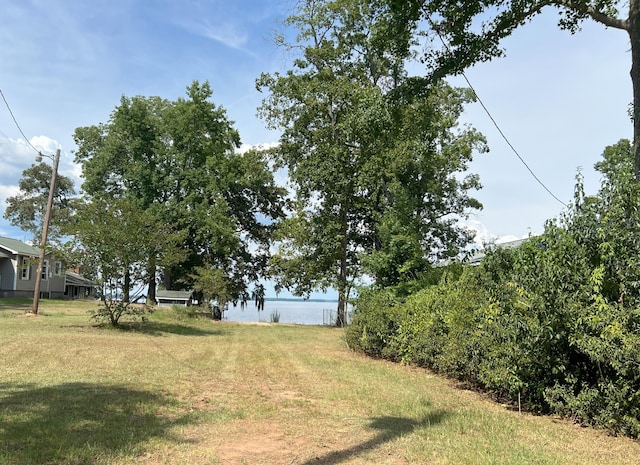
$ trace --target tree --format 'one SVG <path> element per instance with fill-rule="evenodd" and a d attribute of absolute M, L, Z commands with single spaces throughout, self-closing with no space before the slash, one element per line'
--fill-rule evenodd
<path fill-rule="evenodd" d="M 89 198 L 109 200 L 127 199 L 139 209 L 185 233 L 185 262 L 160 268 L 167 289 L 191 286 L 193 271 L 198 267 L 207 265 L 224 271 L 230 282 L 230 289 L 236 296 L 252 280 L 258 279 L 265 265 L 272 222 L 282 215 L 282 189 L 276 186 L 269 168 L 258 152 L 235 153 L 240 143 L 239 135 L 228 119 L 224 108 L 218 107 L 210 101 L 212 91 L 208 83 L 201 84 L 196 81 L 187 88 L 187 97 L 171 101 L 155 97 L 123 97 L 106 124 L 76 129 L 75 136 L 77 146 L 76 161 L 81 163 L 85 180 L 83 187 Z M 150 300 L 154 301 L 158 261 L 152 249 L 146 261 Z"/>
<path fill-rule="evenodd" d="M 636 180 L 640 182 L 640 0 L 624 2 L 616 0 L 517 0 L 506 1 L 494 0 L 463 2 L 452 0 L 382 0 L 381 4 L 388 6 L 391 18 L 388 34 L 396 39 L 399 47 L 409 47 L 411 38 L 423 25 L 440 36 L 448 44 L 442 48 L 431 48 L 425 58 L 428 65 L 430 78 L 437 79 L 449 74 L 459 74 L 474 63 L 488 61 L 505 53 L 500 47 L 501 40 L 542 12 L 546 6 L 558 8 L 560 14 L 559 27 L 574 33 L 578 31 L 583 20 L 590 19 L 607 27 L 625 31 L 629 35 L 631 50 L 631 77 L 633 92 L 633 127 L 634 173 Z"/>
<path fill-rule="evenodd" d="M 44 163 L 37 163 L 24 170 L 18 185 L 20 192 L 16 195 L 7 198 L 7 206 L 4 213 L 4 218 L 9 220 L 11 224 L 32 233 L 34 242 L 40 242 L 52 176 L 52 167 Z M 48 236 L 50 241 L 54 241 L 63 234 L 61 229 L 68 221 L 73 209 L 75 191 L 73 181 L 68 177 L 58 174 L 55 187 Z"/>
<path fill-rule="evenodd" d="M 137 317 L 144 315 L 144 308 L 132 306 L 131 292 L 139 289 L 149 280 L 146 275 L 148 271 L 147 260 L 149 256 L 154 256 L 160 266 L 171 266 L 183 260 L 185 255 L 182 246 L 184 235 L 144 210 L 140 210 L 134 203 L 125 198 L 107 200 L 96 198 L 79 205 L 73 224 L 76 253 L 82 257 L 80 264 L 93 271 L 92 275 L 101 285 L 101 305 L 94 314 L 94 318 L 109 321 L 113 326 L 117 326 L 122 316 Z"/>
<path fill-rule="evenodd" d="M 456 128 L 458 115 L 470 95 L 439 82 L 428 89 L 416 87 L 403 68 L 409 51 L 399 49 L 379 34 L 386 21 L 383 11 L 363 0 L 307 0 L 300 3 L 297 13 L 286 21 L 299 32 L 296 44 L 287 46 L 300 51 L 300 56 L 286 74 L 262 75 L 257 86 L 269 92 L 259 111 L 270 127 L 283 129 L 279 147 L 271 151 L 277 166 L 286 166 L 295 194 L 291 215 L 279 228 L 279 251 L 272 263 L 280 285 L 304 296 L 314 289 L 336 288 L 339 295 L 337 325 L 346 324 L 346 303 L 352 284 L 363 274 L 361 256 L 391 248 L 384 231 L 393 223 L 392 234 L 406 234 L 417 245 L 410 259 L 426 260 L 450 254 L 469 239 L 455 221 L 469 209 L 481 205 L 467 195 L 467 190 L 480 187 L 476 176 L 461 177 L 475 149 L 482 149 L 482 137 L 473 130 Z"/>
<path fill-rule="evenodd" d="M 204 297 L 205 300 L 210 306 L 214 301 L 218 308 L 213 307 L 213 318 L 218 320 L 222 318 L 222 310 L 233 297 L 230 291 L 229 281 L 226 273 L 222 270 L 214 268 L 211 266 L 204 266 L 200 267 L 196 267 L 191 277 L 193 282 L 193 289 Z"/>
<path fill-rule="evenodd" d="M 146 99 L 139 97 L 130 99 L 123 96 L 118 107 L 113 112 L 109 123 L 96 126 L 76 128 L 74 136 L 77 147 L 75 162 L 81 164 L 84 180 L 82 187 L 88 199 L 99 204 L 111 204 L 127 198 L 143 211 L 153 208 L 154 204 L 162 205 L 163 184 L 165 179 L 162 162 L 165 155 L 161 117 L 169 102 L 158 97 Z M 151 301 L 155 301 L 156 279 L 156 257 L 150 255 L 147 259 L 148 273 L 148 296 Z"/>

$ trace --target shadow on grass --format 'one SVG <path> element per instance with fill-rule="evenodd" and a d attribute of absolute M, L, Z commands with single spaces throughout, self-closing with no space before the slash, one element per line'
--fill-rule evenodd
<path fill-rule="evenodd" d="M 127 331 L 128 330 L 151 336 L 162 336 L 167 334 L 171 334 L 185 336 L 215 336 L 224 335 L 226 332 L 219 328 L 203 328 L 190 325 L 186 325 L 170 322 L 148 321 L 142 324 L 138 323 L 123 323 L 117 327 L 118 329 Z"/>
<path fill-rule="evenodd" d="M 388 416 L 373 418 L 368 427 L 379 432 L 370 440 L 355 445 L 346 449 L 331 452 L 323 456 L 314 457 L 306 461 L 301 465 L 336 465 L 346 461 L 360 454 L 378 447 L 397 438 L 411 433 L 417 430 L 430 427 L 438 424 L 445 420 L 450 414 L 444 410 L 437 410 L 426 415 L 419 420 L 400 417 Z"/>
<path fill-rule="evenodd" d="M 187 424 L 193 420 L 187 415 L 171 415 L 176 406 L 175 401 L 155 392 L 137 390 L 119 386 L 79 383 L 40 387 L 29 385 L 0 384 L 0 462 L 18 465 L 55 464 L 80 464 L 106 461 L 113 456 L 131 460 L 142 452 L 147 442 L 155 438 L 178 440 L 171 436 L 170 430 L 174 425 Z"/>
<path fill-rule="evenodd" d="M 28 298 L 0 298 L 0 311 L 7 310 L 17 310 L 26 312 L 31 310 L 32 306 L 32 299 Z"/>

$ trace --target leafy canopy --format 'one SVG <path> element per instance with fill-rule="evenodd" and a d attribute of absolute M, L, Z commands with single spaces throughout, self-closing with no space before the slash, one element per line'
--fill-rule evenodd
<path fill-rule="evenodd" d="M 440 83 L 423 88 L 406 74 L 405 65 L 411 54 L 382 33 L 387 30 L 389 18 L 375 3 L 358 0 L 308 0 L 299 3 L 297 11 L 285 21 L 298 32 L 296 44 L 283 44 L 300 54 L 286 74 L 262 75 L 257 84 L 259 89 L 269 92 L 258 112 L 269 126 L 283 130 L 279 146 L 270 152 L 277 166 L 287 168 L 294 195 L 291 214 L 278 231 L 279 252 L 273 261 L 273 273 L 279 277 L 281 285 L 303 295 L 317 288 L 335 287 L 339 292 L 338 324 L 345 322 L 345 303 L 351 286 L 363 273 L 361 257 L 376 253 L 397 254 L 392 244 L 400 235 L 413 245 L 407 257 L 399 255 L 393 260 L 377 260 L 378 267 L 369 267 L 380 278 L 401 279 L 400 269 L 416 261 L 421 269 L 437 257 L 454 254 L 469 238 L 456 220 L 481 204 L 467 194 L 480 186 L 477 176 L 463 174 L 475 150 L 484 150 L 483 139 L 475 130 L 457 127 L 457 119 L 471 94 Z"/>

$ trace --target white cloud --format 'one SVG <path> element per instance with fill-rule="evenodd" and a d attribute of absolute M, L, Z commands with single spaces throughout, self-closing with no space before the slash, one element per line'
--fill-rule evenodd
<path fill-rule="evenodd" d="M 213 40 L 233 49 L 243 51 L 249 53 L 249 51 L 244 48 L 250 38 L 247 33 L 241 29 L 239 25 L 230 21 L 219 22 L 215 23 L 205 20 L 199 21 L 178 21 L 178 25 L 185 29 L 191 33 L 197 35 Z"/>
<path fill-rule="evenodd" d="M 515 235 L 511 234 L 500 235 L 492 234 L 486 226 L 479 219 L 471 218 L 462 222 L 465 227 L 470 230 L 475 232 L 475 233 L 472 245 L 479 248 L 483 248 L 487 244 L 493 243 L 497 244 L 509 242 L 528 237 L 528 234 L 519 237 Z"/>
<path fill-rule="evenodd" d="M 16 184 L 22 170 L 35 161 L 36 153 L 33 148 L 28 145 L 27 142 L 21 139 L 13 139 L 0 137 L 0 183 L 9 183 L 16 182 Z"/>
<path fill-rule="evenodd" d="M 17 185 L 0 185 L 0 204 L 5 205 L 6 203 L 6 199 L 9 197 L 17 195 L 19 193 L 19 189 Z"/>
<path fill-rule="evenodd" d="M 259 150 L 265 150 L 279 146 L 279 142 L 265 142 L 267 143 L 251 144 L 242 143 L 240 148 L 239 148 L 238 152 L 242 154 L 254 149 Z"/>
<path fill-rule="evenodd" d="M 31 138 L 30 143 L 36 148 L 41 151 L 43 155 L 52 155 L 57 151 L 55 150 L 61 149 L 61 145 L 55 140 L 43 135 L 39 135 Z"/>

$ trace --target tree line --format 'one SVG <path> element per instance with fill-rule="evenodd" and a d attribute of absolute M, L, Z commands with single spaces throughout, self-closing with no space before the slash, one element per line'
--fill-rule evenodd
<path fill-rule="evenodd" d="M 192 82 L 184 98 L 171 101 L 158 97 L 123 97 L 107 123 L 75 129 L 76 159 L 83 172 L 82 196 L 74 198 L 72 186 L 61 186 L 56 215 L 60 234 L 73 239 L 64 243 L 68 257 L 128 299 L 135 284 L 144 284 L 152 301 L 159 282 L 168 289 L 195 289 L 223 300 L 244 300 L 251 285 L 267 277 L 299 296 L 332 287 L 338 291 L 338 326 L 346 324 L 346 303 L 364 275 L 381 287 L 414 292 L 439 261 L 459 256 L 473 236 L 460 221 L 482 206 L 472 195 L 481 186 L 479 178 L 466 170 L 474 155 L 488 151 L 484 138 L 475 129 L 458 123 L 465 105 L 475 100 L 471 90 L 451 87 L 444 77 L 463 71 L 467 66 L 502 55 L 500 41 L 547 7 L 556 7 L 563 13 L 559 25 L 574 33 L 585 18 L 627 31 L 631 41 L 634 103 L 638 86 L 637 1 L 627 3 L 628 18 L 616 18 L 622 8 L 616 1 L 524 1 L 464 3 L 447 0 L 302 0 L 283 24 L 297 35 L 289 41 L 286 34 L 276 34 L 276 41 L 295 58 L 286 72 L 260 75 L 255 84 L 265 97 L 257 112 L 268 126 L 282 133 L 277 147 L 239 153 L 240 136 L 223 109 L 213 104 L 210 83 Z M 23 228 L 38 227 L 37 210 L 22 209 L 19 196 L 10 199 L 5 216 Z M 633 105 L 635 173 L 639 172 L 637 105 Z M 288 177 L 288 190 L 275 183 L 274 170 L 284 170 Z M 408 67 L 420 62 L 425 64 L 424 75 L 410 75 Z M 434 38 L 441 38 L 445 46 L 435 46 Z"/>
<path fill-rule="evenodd" d="M 67 257 L 127 303 L 137 285 L 144 285 L 152 301 L 159 283 L 167 289 L 198 289 L 224 300 L 242 299 L 253 284 L 267 277 L 300 296 L 317 289 L 336 288 L 339 294 L 337 325 L 346 323 L 346 303 L 353 287 L 365 273 L 389 284 L 427 269 L 433 260 L 455 256 L 471 235 L 457 222 L 472 209 L 482 207 L 469 193 L 480 187 L 478 177 L 464 172 L 474 153 L 486 151 L 484 139 L 477 131 L 457 124 L 464 105 L 474 99 L 468 90 L 453 88 L 442 80 L 427 88 L 418 86 L 405 67 L 413 58 L 413 51 L 385 38 L 389 24 L 383 6 L 356 1 L 305 1 L 286 23 L 298 32 L 296 43 L 280 43 L 297 54 L 291 69 L 285 73 L 264 74 L 257 79 L 257 87 L 266 95 L 258 111 L 268 126 L 282 131 L 278 147 L 239 153 L 240 136 L 224 110 L 213 103 L 210 83 L 193 82 L 187 89 L 186 97 L 171 101 L 158 97 L 123 97 L 106 123 L 75 129 L 75 160 L 82 168 L 82 195 L 75 198 L 67 179 L 60 177 L 54 221 Z M 11 197 L 5 216 L 18 225 L 37 234 L 39 208 L 28 211 L 26 197 Z M 287 170 L 290 192 L 275 183 L 273 173 L 278 169 Z M 46 168 L 37 165 L 24 173 L 27 180 L 39 169 L 46 184 Z"/>

